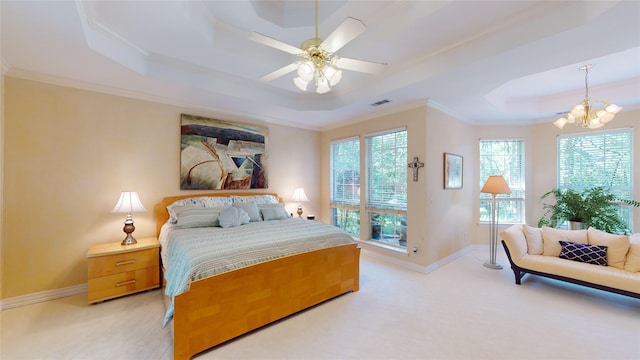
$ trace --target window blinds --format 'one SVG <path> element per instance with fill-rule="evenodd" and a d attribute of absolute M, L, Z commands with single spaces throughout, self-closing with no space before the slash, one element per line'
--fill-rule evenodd
<path fill-rule="evenodd" d="M 404 128 L 366 136 L 367 154 L 367 208 L 397 210 L 406 210 L 407 204 L 407 132 Z"/>
<path fill-rule="evenodd" d="M 557 142 L 558 164 L 558 177 L 557 182 L 558 188 L 569 188 L 577 190 L 581 190 L 598 186 L 608 187 L 615 194 L 624 198 L 631 198 L 633 191 L 633 171 L 632 167 L 633 131 L 632 128 L 566 135 L 559 135 Z"/>
<path fill-rule="evenodd" d="M 342 205 L 359 206 L 360 200 L 360 142 L 359 137 L 345 139 L 331 142 L 331 198 L 330 200 L 332 205 Z"/>

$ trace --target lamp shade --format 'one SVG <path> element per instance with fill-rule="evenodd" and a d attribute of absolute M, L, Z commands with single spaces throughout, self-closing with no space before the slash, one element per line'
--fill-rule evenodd
<path fill-rule="evenodd" d="M 308 202 L 309 200 L 307 197 L 303 188 L 298 188 L 294 190 L 294 195 L 293 193 L 292 201 L 297 202 Z"/>
<path fill-rule="evenodd" d="M 140 200 L 137 192 L 124 191 L 126 192 L 122 192 L 118 201 L 111 212 L 114 213 L 124 213 L 143 212 L 147 211 L 143 205 Z"/>
<path fill-rule="evenodd" d="M 511 191 L 504 178 L 502 175 L 493 175 L 488 177 L 481 191 L 482 193 L 499 194 L 511 194 Z"/>

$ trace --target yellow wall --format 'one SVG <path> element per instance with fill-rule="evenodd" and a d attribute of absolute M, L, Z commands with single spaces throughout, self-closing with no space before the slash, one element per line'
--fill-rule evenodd
<path fill-rule="evenodd" d="M 321 139 L 322 171 L 322 204 L 328 204 L 330 197 L 330 166 L 329 151 L 331 141 L 354 136 L 361 136 L 361 146 L 365 146 L 364 136 L 377 132 L 406 126 L 408 134 L 408 162 L 417 156 L 426 166 L 419 170 L 419 180 L 415 183 L 410 175 L 408 179 L 407 214 L 408 231 L 407 236 L 407 249 L 419 248 L 417 254 L 410 251 L 406 254 L 377 247 L 370 248 L 398 258 L 408 258 L 410 262 L 420 265 L 428 265 L 465 247 L 469 243 L 466 239 L 473 214 L 473 189 L 465 184 L 473 183 L 472 173 L 466 170 L 471 166 L 469 162 L 464 163 L 463 190 L 443 190 L 443 152 L 457 153 L 468 160 L 473 154 L 472 140 L 473 136 L 472 127 L 429 106 L 426 100 L 424 104 L 416 108 L 374 118 L 361 122 L 323 132 Z M 322 221 L 328 222 L 330 217 L 329 207 L 322 207 Z M 369 238 L 365 228 L 361 235 L 362 241 Z M 361 202 L 361 214 L 364 213 L 364 193 Z M 365 174 L 364 164 L 361 164 L 361 174 Z M 361 182 L 366 180 L 361 175 Z"/>
<path fill-rule="evenodd" d="M 139 238 L 154 235 L 153 207 L 162 197 L 189 192 L 179 190 L 180 113 L 186 113 L 248 123 L 252 121 L 217 116 L 212 112 L 195 111 L 191 109 L 14 78 L 6 76 L 4 92 L 5 135 L 4 140 L 4 226 L 2 233 L 2 299 L 87 283 L 85 251 L 93 244 L 122 240 L 124 215 L 110 213 L 122 190 L 136 190 L 148 212 L 134 215 L 136 229 L 134 235 Z M 288 212 L 295 212 L 296 205 L 289 202 L 295 187 L 304 187 L 311 202 L 304 204 L 305 213 L 310 214 L 319 210 L 320 149 L 319 132 L 256 122 L 269 128 L 268 157 L 269 191 L 279 193 L 287 202 Z"/>
<path fill-rule="evenodd" d="M 320 133 L 306 130 L 219 115 L 212 111 L 197 111 L 192 109 L 3 76 L 2 99 L 2 179 L 2 217 L 0 225 L 1 299 L 83 284 L 86 280 L 86 250 L 93 244 L 122 240 L 123 215 L 109 213 L 122 190 L 137 190 L 149 212 L 134 215 L 137 237 L 153 236 L 154 232 L 153 205 L 164 196 L 181 194 L 178 176 L 179 170 L 180 114 L 185 113 L 267 126 L 269 130 L 269 191 L 281 194 L 286 199 L 288 212 L 295 212 L 296 204 L 289 201 L 294 188 L 303 186 L 311 202 L 303 204 L 305 214 L 315 214 L 323 221 L 329 221 L 329 145 L 332 140 L 406 126 L 408 130 L 409 160 L 416 156 L 426 165 L 419 172 L 419 182 L 408 179 L 408 250 L 418 247 L 418 252 L 405 254 L 378 248 L 373 249 L 420 266 L 427 266 L 471 244 L 488 244 L 488 226 L 478 224 L 479 193 L 478 142 L 480 138 L 524 138 L 526 142 L 526 218 L 528 224 L 535 225 L 542 212 L 537 198 L 556 185 L 556 135 L 584 130 L 568 125 L 562 132 L 549 123 L 519 126 L 473 126 L 444 113 L 427 101 L 411 109 L 397 112 Z M 445 151 L 464 156 L 463 190 L 443 190 L 443 155 Z M 623 110 L 605 129 L 640 125 L 640 111 Z M 634 179 L 640 179 L 640 156 L 634 156 Z M 636 232 L 640 229 L 640 208 L 633 212 Z M 634 154 L 640 154 L 640 134 L 636 132 Z M 640 183 L 636 181 L 634 199 L 640 200 Z"/>

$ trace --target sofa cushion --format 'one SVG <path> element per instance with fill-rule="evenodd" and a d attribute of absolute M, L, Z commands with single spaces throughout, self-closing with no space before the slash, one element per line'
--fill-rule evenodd
<path fill-rule="evenodd" d="M 582 244 L 566 241 L 559 241 L 561 248 L 559 258 L 597 265 L 607 266 L 607 246 Z"/>
<path fill-rule="evenodd" d="M 587 282 L 619 289 L 629 291 L 636 293 L 640 293 L 640 272 L 634 273 L 607 266 L 596 266 L 589 264 L 574 261 L 570 261 L 557 257 L 538 255 L 527 255 L 520 259 L 521 265 L 524 268 L 549 274 L 553 274 Z"/>
<path fill-rule="evenodd" d="M 584 244 L 588 244 L 587 234 L 587 230 L 561 230 L 543 226 L 541 230 L 543 239 L 543 255 L 548 256 L 559 256 L 561 249 L 560 241 L 569 241 Z"/>
<path fill-rule="evenodd" d="M 630 245 L 629 250 L 627 254 L 624 269 L 627 271 L 640 273 L 640 233 L 637 233 L 629 236 Z"/>
<path fill-rule="evenodd" d="M 591 227 L 587 230 L 588 236 L 588 243 L 591 245 L 600 245 L 607 246 L 607 265 L 620 269 L 624 269 L 625 261 L 629 247 L 629 238 L 625 235 L 614 235 Z"/>
<path fill-rule="evenodd" d="M 539 255 L 543 254 L 543 244 L 542 233 L 540 228 L 532 227 L 525 224 L 521 227 L 525 235 L 527 244 L 528 254 L 533 255 Z"/>

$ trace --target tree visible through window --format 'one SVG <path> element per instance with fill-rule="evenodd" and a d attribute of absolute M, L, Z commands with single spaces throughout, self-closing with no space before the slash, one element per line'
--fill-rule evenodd
<path fill-rule="evenodd" d="M 480 140 L 479 146 L 480 162 L 480 180 L 479 189 L 481 189 L 490 175 L 503 175 L 512 192 L 511 194 L 501 194 L 497 195 L 496 200 L 498 204 L 498 222 L 503 224 L 506 223 L 524 223 L 525 185 L 524 162 L 524 140 L 518 139 L 493 139 L 491 140 Z M 480 193 L 480 222 L 491 222 L 491 194 Z"/>
<path fill-rule="evenodd" d="M 632 154 L 633 150 L 633 128 L 565 135 L 559 136 L 557 140 L 558 167 L 557 176 L 557 187 L 563 189 L 572 189 L 580 191 L 586 189 L 601 186 L 609 190 L 618 197 L 622 199 L 631 199 L 633 194 Z M 620 211 L 622 216 L 632 228 L 632 214 L 629 206 L 620 206 Z"/>
<path fill-rule="evenodd" d="M 407 159 L 407 131 L 403 129 L 375 135 L 367 136 L 367 201 L 366 206 L 369 219 L 371 240 L 379 241 L 388 244 L 406 247 L 407 241 Z"/>
<path fill-rule="evenodd" d="M 331 196 L 330 203 L 332 224 L 341 228 L 354 235 L 360 235 L 360 143 L 359 138 L 351 138 L 343 140 L 331 142 Z"/>

